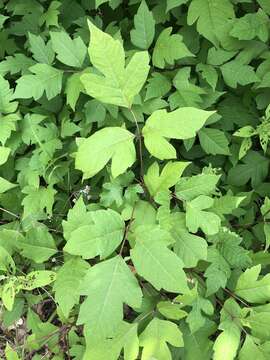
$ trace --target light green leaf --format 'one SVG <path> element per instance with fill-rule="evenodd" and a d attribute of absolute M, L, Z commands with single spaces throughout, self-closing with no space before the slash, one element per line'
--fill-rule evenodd
<path fill-rule="evenodd" d="M 252 40 L 257 36 L 261 41 L 266 42 L 268 38 L 269 34 L 268 25 L 269 21 L 268 17 L 260 8 L 257 13 L 249 13 L 240 18 L 236 19 L 230 32 L 230 35 L 239 39 L 240 40 Z"/>
<path fill-rule="evenodd" d="M 188 139 L 194 137 L 199 129 L 203 127 L 207 119 L 216 112 L 210 111 L 206 111 L 188 107 L 183 107 L 169 113 L 165 110 L 160 110 L 154 111 L 150 117 L 147 120 L 142 130 L 142 133 L 144 137 L 145 146 L 152 155 L 162 160 L 165 159 L 176 158 L 176 152 L 173 146 L 169 143 L 167 139 Z"/>
<path fill-rule="evenodd" d="M 185 219 L 185 215 L 182 213 L 173 214 L 174 219 L 172 227 L 170 231 L 172 235 L 175 240 L 174 247 L 174 251 L 182 260 L 186 268 L 191 268 L 196 266 L 199 260 L 206 260 L 207 256 L 207 242 L 202 238 L 198 236 L 189 233 L 186 228 Z"/>
<path fill-rule="evenodd" d="M 213 235 L 217 233 L 219 229 L 221 222 L 220 218 L 215 214 L 205 210 L 213 206 L 214 200 L 209 197 L 204 195 L 200 195 L 200 196 L 191 201 L 188 202 L 186 208 L 186 224 L 190 232 L 196 233 L 200 227 L 204 233 L 208 235 Z"/>
<path fill-rule="evenodd" d="M 155 317 L 147 326 L 145 330 L 142 333 L 139 338 L 140 344 L 143 348 L 141 360 L 145 360 L 152 359 L 167 360 L 171 360 L 172 358 L 167 342 L 176 347 L 183 347 L 184 345 L 183 341 L 182 334 L 177 325 L 169 321 L 159 319 Z"/>
<path fill-rule="evenodd" d="M 5 350 L 5 352 L 6 360 L 20 360 L 19 356 L 18 355 L 15 350 L 12 349 L 8 343 L 7 344 Z"/>
<path fill-rule="evenodd" d="M 45 270 L 41 270 L 39 271 L 33 271 L 29 273 L 25 276 L 18 276 L 17 279 L 17 283 L 19 288 L 21 289 L 30 291 L 40 287 L 43 287 L 55 281 L 56 275 L 56 273 L 52 271 Z"/>
<path fill-rule="evenodd" d="M 104 76 L 93 74 L 85 74 L 81 76 L 81 80 L 85 88 L 86 93 L 102 102 L 130 108 L 132 104 L 134 96 L 138 94 L 146 80 L 149 70 L 149 56 L 147 51 L 135 53 L 125 69 L 125 55 L 123 47 L 119 40 L 115 40 L 109 35 L 103 32 L 89 22 L 89 26 L 91 35 L 89 50 L 90 59 L 92 63 Z"/>
<path fill-rule="evenodd" d="M 233 88 L 236 88 L 238 83 L 239 84 L 243 86 L 256 82 L 260 81 L 260 80 L 254 71 L 254 68 L 249 65 L 242 64 L 241 62 L 236 60 L 231 60 L 233 61 L 228 62 L 220 67 L 225 83 L 229 86 Z"/>
<path fill-rule="evenodd" d="M 228 0 L 217 0 L 213 2 L 212 0 L 192 0 L 188 10 L 188 15 L 187 19 L 188 25 L 193 25 L 197 20 L 197 31 L 217 47 L 219 42 L 219 38 L 220 34 L 224 31 L 223 27 L 228 21 L 230 19 L 234 18 L 234 11 L 232 3 Z"/>
<path fill-rule="evenodd" d="M 79 145 L 78 151 L 76 155 L 75 166 L 84 173 L 84 178 L 89 178 L 95 175 L 112 159 L 111 171 L 114 178 L 126 171 L 135 161 L 136 157 L 135 148 L 133 142 L 134 135 L 125 129 L 118 127 L 107 127 L 96 132 L 88 138 L 83 140 Z M 91 151 L 91 156 L 89 159 L 89 154 Z"/>
<path fill-rule="evenodd" d="M 52 64 L 54 59 L 54 55 L 55 55 L 50 42 L 49 41 L 46 45 L 42 37 L 34 34 L 29 33 L 28 35 L 29 37 L 30 49 L 33 55 L 33 58 L 38 62 L 50 65 Z"/>
<path fill-rule="evenodd" d="M 168 12 L 172 9 L 188 2 L 188 0 L 167 0 L 167 3 L 166 12 Z"/>
<path fill-rule="evenodd" d="M 258 186 L 266 177 L 268 173 L 269 163 L 269 159 L 263 156 L 258 152 L 253 151 L 249 151 L 247 155 L 242 159 L 243 163 L 238 164 L 234 167 L 229 170 L 228 175 L 228 183 L 233 185 L 240 186 L 245 185 L 251 179 L 252 188 Z"/>
<path fill-rule="evenodd" d="M 260 279 L 258 279 L 261 269 L 261 265 L 257 265 L 243 272 L 238 279 L 235 289 L 235 293 L 242 298 L 247 301 L 251 303 L 264 303 L 270 300 L 270 274 L 265 275 Z"/>
<path fill-rule="evenodd" d="M 188 162 L 173 162 L 169 161 L 164 167 L 160 174 L 159 166 L 157 162 L 153 163 L 149 168 L 144 178 L 145 183 L 151 195 L 154 196 L 160 191 L 168 190 L 171 187 L 175 185 L 185 169 L 190 163 Z"/>
<path fill-rule="evenodd" d="M 29 57 L 27 57 L 23 54 L 19 53 L 18 54 L 14 54 L 14 56 L 7 56 L 4 60 L 0 62 L 0 74 L 4 76 L 5 74 L 9 73 L 12 75 L 21 72 L 22 74 L 30 71 L 27 70 L 36 63 Z"/>
<path fill-rule="evenodd" d="M 223 131 L 217 129 L 209 128 L 205 128 L 201 130 L 200 130 L 198 134 L 199 135 L 200 143 L 204 151 L 208 154 L 217 155 L 217 154 L 226 155 L 230 155 L 230 151 L 228 146 L 229 142 L 226 137 Z"/>
<path fill-rule="evenodd" d="M 139 351 L 139 342 L 137 334 L 137 323 L 133 323 L 131 324 L 123 321 L 119 325 L 113 337 L 99 340 L 93 339 L 92 334 L 90 329 L 86 326 L 85 335 L 87 345 L 83 360 L 93 359 L 98 360 L 114 360 L 119 359 L 120 354 L 122 349 L 124 349 L 124 360 L 133 360 L 137 359 Z"/>
<path fill-rule="evenodd" d="M 99 255 L 103 258 L 105 258 L 112 254 L 114 250 L 118 247 L 123 239 L 125 224 L 120 215 L 116 212 L 110 209 L 105 210 L 98 210 L 91 213 L 92 224 L 81 226 L 72 232 L 69 240 L 64 248 L 64 250 L 74 255 L 80 255 L 85 259 L 93 258 Z"/>
<path fill-rule="evenodd" d="M 64 31 L 59 32 L 52 32 L 50 33 L 52 44 L 53 49 L 57 55 L 57 59 L 64 64 L 73 67 L 81 68 L 83 64 L 87 51 L 86 46 L 83 41 L 80 37 L 73 39 Z"/>
<path fill-rule="evenodd" d="M 1 297 L 3 304 L 8 311 L 11 311 L 13 307 L 14 302 L 16 293 L 16 289 L 15 278 L 11 278 L 8 282 L 5 283 L 2 289 L 1 296 Z"/>
<path fill-rule="evenodd" d="M 134 23 L 135 29 L 131 30 L 130 35 L 132 44 L 136 46 L 141 49 L 148 49 L 153 41 L 155 33 L 155 22 L 152 13 L 148 8 L 146 2 L 143 0 L 140 5 L 138 9 L 137 13 L 134 17 Z"/>
<path fill-rule="evenodd" d="M 14 90 L 10 89 L 9 82 L 6 80 L 0 75 L 0 115 L 1 113 L 6 114 L 11 113 L 16 111 L 18 104 L 18 102 L 12 102 L 13 96 L 13 91 Z"/>
<path fill-rule="evenodd" d="M 107 260 L 95 265 L 89 269 L 83 281 L 80 291 L 81 295 L 87 295 L 87 298 L 81 306 L 78 320 L 78 324 L 87 324 L 91 332 L 93 338 L 105 338 L 114 335 L 123 318 L 123 302 L 134 308 L 140 307 L 142 295 L 142 293 L 136 279 L 128 267 L 119 255 L 109 260 Z"/>
<path fill-rule="evenodd" d="M 136 242 L 135 246 L 131 251 L 131 259 L 139 275 L 143 277 L 153 285 L 158 290 L 163 289 L 171 292 L 182 293 L 186 292 L 188 290 L 186 276 L 182 269 L 184 265 L 180 259 L 176 254 L 167 248 L 170 242 L 173 242 L 173 240 L 168 232 L 157 227 L 145 226 L 141 226 L 136 232 Z"/>
<path fill-rule="evenodd" d="M 57 273 L 56 281 L 55 281 L 53 289 L 55 292 L 55 299 L 59 306 L 65 317 L 68 318 L 70 312 L 74 305 L 79 303 L 80 294 L 79 289 L 84 276 L 89 268 L 89 264 L 85 261 L 77 257 L 76 258 L 72 258 L 66 262 L 64 264 Z"/>
<path fill-rule="evenodd" d="M 216 191 L 216 187 L 219 180 L 220 176 L 213 173 L 203 173 L 198 175 L 189 177 L 184 177 L 180 179 L 177 183 L 175 188 L 175 192 L 176 196 L 180 199 L 186 200 L 188 201 L 193 199 L 200 195 L 211 195 Z"/>
<path fill-rule="evenodd" d="M 181 34 L 175 34 L 171 35 L 172 27 L 170 27 L 163 30 L 159 36 L 156 42 L 153 54 L 153 65 L 159 68 L 164 68 L 166 63 L 170 65 L 174 65 L 175 60 L 178 60 L 182 58 L 187 57 L 194 56 L 188 49 L 184 43 Z"/>
<path fill-rule="evenodd" d="M 5 192 L 18 186 L 17 184 L 14 184 L 5 179 L 1 177 L 0 178 L 0 194 L 1 194 Z"/>
<path fill-rule="evenodd" d="M 27 258 L 32 260 L 38 263 L 42 263 L 47 260 L 57 252 L 57 251 L 53 237 L 51 236 L 46 227 L 41 226 L 28 230 L 25 239 L 18 244 L 21 250 L 21 254 Z"/>
<path fill-rule="evenodd" d="M 147 88 L 145 100 L 149 100 L 149 99 L 161 97 L 168 93 L 171 88 L 171 83 L 169 79 L 165 76 L 159 73 L 155 72 L 150 75 L 152 76 L 148 81 L 148 83 L 146 87 Z"/>
<path fill-rule="evenodd" d="M 239 353 L 239 360 L 255 360 L 253 359 L 260 360 L 267 360 L 267 359 L 264 354 L 260 349 L 258 345 L 256 344 L 255 340 L 252 336 L 248 335 L 247 334 L 243 345 Z"/>
<path fill-rule="evenodd" d="M 67 104 L 71 107 L 73 111 L 75 111 L 75 107 L 80 94 L 80 93 L 84 91 L 84 87 L 82 83 L 80 78 L 82 73 L 74 73 L 76 74 L 72 74 L 67 80 L 65 91 L 67 98 Z"/>
<path fill-rule="evenodd" d="M 62 84 L 62 80 L 63 72 L 48 65 L 40 63 L 30 67 L 29 70 L 34 74 L 30 75 L 24 75 L 16 81 L 17 84 L 13 98 L 14 99 L 20 98 L 24 99 L 33 98 L 37 101 L 43 94 L 45 92 L 48 100 L 50 100 L 61 92 Z"/>
<path fill-rule="evenodd" d="M 9 156 L 11 149 L 7 147 L 1 146 L 0 147 L 0 166 L 4 164 L 7 160 Z"/>
<path fill-rule="evenodd" d="M 241 310 L 238 304 L 231 298 L 225 302 L 221 311 L 221 322 L 218 328 L 223 331 L 217 338 L 215 342 L 213 347 L 214 353 L 213 360 L 233 360 L 235 359 L 240 342 L 241 331 L 239 326 L 236 322 L 240 315 Z"/>

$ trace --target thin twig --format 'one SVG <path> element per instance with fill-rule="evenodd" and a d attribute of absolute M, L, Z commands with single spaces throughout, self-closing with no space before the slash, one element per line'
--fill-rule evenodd
<path fill-rule="evenodd" d="M 136 205 L 136 202 L 133 207 L 130 219 L 128 224 L 125 229 L 124 236 L 120 250 L 119 254 L 121 257 L 124 248 L 125 242 L 126 242 L 128 233 L 130 229 L 130 227 L 134 219 L 135 218 L 133 218 Z"/>
<path fill-rule="evenodd" d="M 140 167 L 140 173 L 142 180 L 144 177 L 144 166 L 143 162 L 142 147 L 142 138 L 140 130 L 137 119 L 136 118 L 135 114 L 131 108 L 130 107 L 130 111 L 133 117 L 134 121 L 135 122 L 138 134 L 139 145 L 139 149 Z"/>
<path fill-rule="evenodd" d="M 8 210 L 1 207 L 0 206 L 0 210 L 7 213 L 12 216 L 13 216 L 18 219 L 21 219 L 19 218 L 21 217 L 16 214 Z"/>

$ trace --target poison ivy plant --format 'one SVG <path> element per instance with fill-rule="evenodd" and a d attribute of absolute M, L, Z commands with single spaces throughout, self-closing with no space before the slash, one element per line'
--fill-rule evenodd
<path fill-rule="evenodd" d="M 268 0 L 67 0 L 60 1 L 35 0 L 0 0 L 0 302 L 0 357 L 9 360 L 33 359 L 122 360 L 211 360 L 265 360 L 270 358 L 270 254 L 270 186 L 269 182 L 270 96 L 269 24 L 270 6 Z"/>

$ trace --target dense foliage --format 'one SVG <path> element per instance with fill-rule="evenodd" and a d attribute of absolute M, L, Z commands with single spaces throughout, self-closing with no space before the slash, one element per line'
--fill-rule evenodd
<path fill-rule="evenodd" d="M 269 0 L 64 0 L 60 1 L 34 0 L 0 0 L 0 238 L 1 356 L 9 360 L 23 359 L 132 360 L 195 360 L 270 359 L 270 253 L 270 186 L 269 171 L 270 104 Z"/>

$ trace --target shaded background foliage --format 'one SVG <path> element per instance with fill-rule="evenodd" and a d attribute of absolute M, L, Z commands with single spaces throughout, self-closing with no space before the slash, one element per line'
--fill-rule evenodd
<path fill-rule="evenodd" d="M 270 352 L 269 310 L 270 290 L 269 266 L 270 218 L 269 148 L 268 143 L 270 133 L 269 112 L 270 88 L 269 25 L 270 6 L 268 0 L 169 0 L 137 1 L 106 0 L 58 1 L 13 0 L 0 2 L 0 194 L 1 350 L 7 359 L 146 359 L 234 359 L 247 360 L 251 358 L 268 359 Z M 126 88 L 115 95 L 112 90 L 110 67 L 119 67 L 122 44 L 125 50 L 127 70 L 134 55 L 139 74 L 122 70 Z M 111 165 L 110 156 L 99 163 L 104 154 L 122 136 L 125 144 Z M 102 75 L 111 87 L 108 92 L 98 87 Z"/>

